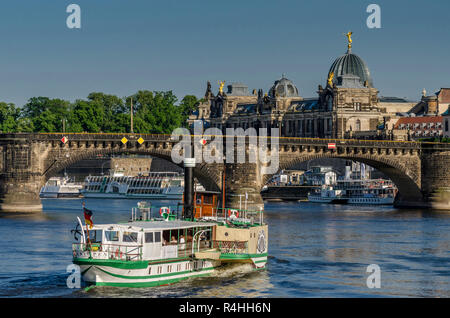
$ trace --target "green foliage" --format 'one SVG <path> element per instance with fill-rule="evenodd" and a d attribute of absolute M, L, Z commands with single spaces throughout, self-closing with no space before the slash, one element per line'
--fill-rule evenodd
<path fill-rule="evenodd" d="M 29 99 L 28 103 L 23 107 L 21 116 L 30 119 L 33 126 L 33 130 L 37 132 L 51 132 L 62 131 L 63 121 L 68 116 L 70 103 L 60 99 L 51 99 L 47 97 L 34 97 Z"/>
<path fill-rule="evenodd" d="M 104 122 L 104 109 L 101 103 L 97 101 L 91 101 L 77 100 L 74 105 L 71 114 L 69 122 L 69 127 L 68 131 L 75 132 L 88 132 L 97 133 L 101 132 Z"/>
<path fill-rule="evenodd" d="M 102 132 L 123 133 L 130 132 L 130 121 L 131 99 L 133 100 L 133 125 L 135 133 L 165 133 L 169 134 L 176 128 L 184 126 L 189 115 L 199 103 L 194 95 L 188 95 L 183 98 L 180 105 L 176 105 L 177 99 L 171 90 L 166 92 L 142 90 L 131 96 L 123 98 L 98 92 L 90 93 L 86 100 L 77 100 L 73 103 L 59 99 L 51 99 L 47 97 L 31 97 L 23 108 L 16 108 L 14 104 L 0 103 L 0 131 L 5 132 L 62 132 L 64 127 L 66 132 L 86 132 L 95 133 Z"/>
<path fill-rule="evenodd" d="M 96 107 L 100 108 L 103 115 L 100 127 L 102 132 L 125 132 L 121 129 L 124 128 L 122 125 L 117 122 L 118 116 L 120 114 L 126 113 L 128 110 L 123 100 L 115 95 L 109 95 L 101 93 L 92 93 L 88 95 L 88 100 L 95 103 Z"/>
<path fill-rule="evenodd" d="M 5 132 L 15 132 L 17 128 L 17 121 L 19 117 L 20 113 L 20 110 L 16 108 L 14 104 L 10 103 L 0 102 L 0 131 Z"/>
<path fill-rule="evenodd" d="M 171 133 L 174 129 L 182 126 L 182 116 L 180 112 L 181 108 L 175 105 L 177 98 L 171 91 L 165 92 L 151 92 L 146 90 L 144 91 L 140 91 L 135 95 L 133 97 L 133 102 L 135 113 L 134 121 L 135 123 L 135 132 L 140 133 L 152 133 L 156 134 L 161 133 Z M 130 104 L 130 99 L 127 99 L 127 104 Z"/>
<path fill-rule="evenodd" d="M 196 109 L 197 109 L 198 105 L 201 100 L 198 100 L 196 96 L 192 95 L 186 95 L 181 101 L 180 105 L 179 105 L 183 123 L 187 123 L 187 120 L 190 114 Z"/>

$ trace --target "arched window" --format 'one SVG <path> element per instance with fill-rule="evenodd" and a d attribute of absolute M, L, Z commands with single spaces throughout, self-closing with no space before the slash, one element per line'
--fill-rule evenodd
<path fill-rule="evenodd" d="M 355 130 L 357 131 L 361 131 L 361 122 L 358 118 L 356 121 L 356 125 Z"/>

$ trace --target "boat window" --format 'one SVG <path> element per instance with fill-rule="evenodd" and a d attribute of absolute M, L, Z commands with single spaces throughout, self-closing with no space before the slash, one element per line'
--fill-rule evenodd
<path fill-rule="evenodd" d="M 153 243 L 153 232 L 148 232 L 150 233 L 145 233 L 145 242 L 148 243 Z"/>
<path fill-rule="evenodd" d="M 213 197 L 209 195 L 205 195 L 203 198 L 203 203 L 206 204 L 213 204 Z"/>
<path fill-rule="evenodd" d="M 163 245 L 168 245 L 172 243 L 172 241 L 176 241 L 176 238 L 171 238 L 171 232 L 173 231 L 169 230 L 165 230 L 164 232 L 163 230 Z"/>
<path fill-rule="evenodd" d="M 156 243 L 161 242 L 161 233 L 159 232 L 155 232 L 154 235 L 154 242 Z"/>
<path fill-rule="evenodd" d="M 181 180 L 172 180 L 171 182 L 171 186 L 175 187 L 179 187 L 183 186 L 181 184 Z"/>
<path fill-rule="evenodd" d="M 123 232 L 122 242 L 137 242 L 137 237 L 138 233 L 136 232 Z"/>
<path fill-rule="evenodd" d="M 50 180 L 46 183 L 50 186 L 56 186 L 57 184 L 56 180 Z"/>
<path fill-rule="evenodd" d="M 119 241 L 119 235 L 118 231 L 105 231 L 105 237 L 107 241 Z"/>
<path fill-rule="evenodd" d="M 89 233 L 89 238 L 92 244 L 93 243 L 101 243 L 102 241 L 102 230 L 90 230 Z M 87 234 L 85 230 L 85 234 L 87 238 Z"/>

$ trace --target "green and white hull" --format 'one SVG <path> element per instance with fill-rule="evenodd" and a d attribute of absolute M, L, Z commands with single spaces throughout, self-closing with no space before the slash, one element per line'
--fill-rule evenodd
<path fill-rule="evenodd" d="M 151 263 L 143 261 L 132 262 L 128 261 L 105 260 L 79 259 L 74 259 L 74 263 L 80 266 L 83 279 L 86 283 L 101 286 L 134 287 L 150 287 L 170 284 L 193 277 L 210 275 L 222 262 L 213 260 L 188 260 L 158 263 Z"/>
<path fill-rule="evenodd" d="M 224 256 L 225 260 L 195 260 L 187 259 L 152 263 L 147 261 L 131 261 L 87 259 L 75 258 L 72 263 L 79 265 L 83 279 L 86 283 L 101 286 L 132 287 L 149 287 L 165 285 L 175 283 L 193 277 L 207 276 L 212 274 L 219 267 L 225 263 L 252 263 L 255 269 L 261 269 L 265 268 L 267 261 L 267 254 L 262 255 L 243 255 L 239 258 L 234 255 L 234 259 Z"/>

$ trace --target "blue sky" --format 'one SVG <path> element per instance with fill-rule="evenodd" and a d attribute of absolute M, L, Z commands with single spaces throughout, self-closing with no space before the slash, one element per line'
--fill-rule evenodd
<path fill-rule="evenodd" d="M 2 1 L 0 5 L 0 101 L 12 102 L 21 107 L 32 96 L 47 96 L 73 100 L 86 97 L 90 92 L 100 91 L 121 96 L 129 95 L 140 89 L 157 90 L 172 90 L 180 99 L 187 94 L 203 96 L 208 79 L 216 90 L 218 86 L 217 81 L 242 82 L 253 88 L 267 90 L 283 73 L 295 83 L 302 97 L 315 97 L 318 84 L 325 84 L 328 70 L 334 59 L 346 52 L 346 39 L 343 33 L 353 31 L 353 52 L 365 60 L 371 72 L 375 87 L 380 90 L 380 95 L 404 97 L 414 100 L 419 99 L 423 87 L 431 94 L 441 87 L 450 87 L 450 18 L 450 0 L 418 1 L 411 0 L 371 1 L 349 0 L 344 1 L 230 0 L 226 1 L 122 0 L 72 0 Z M 68 29 L 66 25 L 66 6 L 76 2 L 81 8 L 81 30 Z M 381 6 L 381 29 L 368 29 L 366 8 L 371 2 Z"/>

